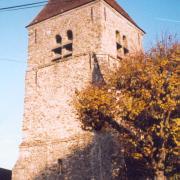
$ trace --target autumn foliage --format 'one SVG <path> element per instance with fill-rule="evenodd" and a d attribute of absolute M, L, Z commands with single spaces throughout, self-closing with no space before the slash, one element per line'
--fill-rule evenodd
<path fill-rule="evenodd" d="M 142 177 L 146 168 L 149 177 L 156 177 L 156 179 L 161 180 L 165 179 L 165 177 L 170 177 L 178 173 L 178 154 L 180 143 L 180 122 L 179 87 L 180 89 L 179 78 L 180 46 L 179 42 L 173 42 L 170 36 L 166 41 L 158 42 L 156 46 L 150 50 L 147 54 L 137 54 L 139 55 L 129 57 L 121 61 L 121 66 L 109 74 L 105 84 L 101 86 L 94 85 L 92 84 L 82 91 L 77 93 L 77 96 L 74 103 L 78 113 L 79 118 L 82 124 L 82 128 L 86 130 L 93 130 L 100 131 L 104 129 L 111 130 L 116 130 L 119 134 L 119 138 L 124 139 L 123 146 L 125 153 L 126 162 L 130 164 L 133 163 L 137 163 L 136 170 Z"/>

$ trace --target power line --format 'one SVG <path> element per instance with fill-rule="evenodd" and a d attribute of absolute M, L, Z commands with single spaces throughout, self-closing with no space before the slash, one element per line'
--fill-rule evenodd
<path fill-rule="evenodd" d="M 47 1 L 40 1 L 42 2 L 31 3 L 27 4 L 23 4 L 19 5 L 6 7 L 2 8 L 0 8 L 0 11 L 13 9 L 26 7 L 35 5 L 39 5 L 43 3 L 43 4 L 49 2 Z"/>
<path fill-rule="evenodd" d="M 0 8 L 0 14 L 1 12 L 14 11 L 28 9 L 32 8 L 41 7 L 47 4 L 48 1 L 42 1 L 40 2 L 28 4 L 25 4 L 21 5 L 13 6 L 2 8 Z M 54 3 L 48 3 L 48 5 L 54 5 L 58 3 L 56 2 L 52 2 Z"/>
<path fill-rule="evenodd" d="M 0 13 L 3 12 L 15 11 L 20 10 L 29 9 L 39 7 L 45 6 L 43 5 L 35 5 L 33 6 L 25 7 L 19 8 L 9 9 L 0 11 Z"/>
<path fill-rule="evenodd" d="M 32 3 L 17 5 L 15 6 L 3 7 L 5 8 L 0 8 L 0 12 L 13 11 L 28 9 L 32 8 L 41 7 L 45 5 L 47 5 L 45 4 L 49 1 L 42 1 L 38 2 Z M 171 22 L 176 23 L 180 23 L 180 21 L 178 20 L 163 18 L 154 18 L 159 21 Z M 49 3 L 49 5 L 52 5 L 57 4 L 55 2 L 53 3 Z M 0 0 L 1 1 L 3 0 Z"/>
<path fill-rule="evenodd" d="M 14 59 L 2 58 L 0 58 L 0 61 L 9 62 L 16 63 L 20 64 L 19 63 L 23 64 L 27 64 L 27 62 Z"/>

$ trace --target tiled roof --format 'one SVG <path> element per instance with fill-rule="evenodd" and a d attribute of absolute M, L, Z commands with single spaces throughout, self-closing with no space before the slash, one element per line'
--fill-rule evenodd
<path fill-rule="evenodd" d="M 37 16 L 28 26 L 30 26 L 45 20 L 57 15 L 81 6 L 94 1 L 96 0 L 49 0 L 49 1 L 47 4 Z M 144 32 L 134 21 L 122 7 L 114 0 L 103 0 L 107 3 L 113 8 L 117 11 L 123 16 L 127 19 L 133 24 L 137 27 Z"/>

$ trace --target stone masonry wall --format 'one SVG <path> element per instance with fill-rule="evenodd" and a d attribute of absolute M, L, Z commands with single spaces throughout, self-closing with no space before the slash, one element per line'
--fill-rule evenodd
<path fill-rule="evenodd" d="M 119 16 L 101 0 L 98 0 L 94 2 L 70 11 L 29 27 L 28 69 L 26 75 L 26 87 L 23 128 L 23 140 L 20 146 L 20 154 L 17 162 L 13 170 L 13 180 L 54 180 L 58 179 L 77 180 L 108 180 L 113 179 L 113 171 L 111 161 L 117 150 L 112 135 L 105 133 L 96 133 L 86 132 L 82 130 L 72 103 L 76 90 L 80 90 L 92 81 L 92 74 L 94 66 L 94 61 L 91 54 L 95 51 L 103 76 L 108 68 L 112 69 L 119 64 L 119 61 L 112 57 L 117 55 L 115 51 L 116 46 L 114 33 L 116 29 L 114 19 L 117 19 L 119 23 L 125 24 L 127 23 L 123 18 Z M 58 34 L 62 36 L 62 43 L 67 42 L 67 30 L 72 30 L 73 34 L 73 56 L 56 62 L 52 61 L 54 55 L 52 50 L 56 45 L 55 36 Z M 137 35 L 137 29 L 132 26 L 128 31 L 130 25 L 126 25 L 125 29 L 132 36 Z M 107 9 L 107 22 L 105 22 L 103 13 L 105 6 Z M 123 27 L 119 24 L 117 28 Z"/>
<path fill-rule="evenodd" d="M 58 15 L 47 20 L 34 25 L 34 26 L 29 27 L 29 61 L 29 67 L 36 67 L 40 65 L 48 64 L 53 58 L 53 54 L 52 49 L 57 45 L 54 37 L 58 34 L 62 36 L 62 45 L 67 41 L 67 36 L 66 34 L 68 30 L 72 30 L 74 36 L 73 43 L 74 44 L 73 49 L 73 54 L 78 55 L 84 53 L 88 53 L 94 51 L 98 52 L 101 48 L 101 41 L 100 41 L 102 30 L 101 22 L 100 5 L 99 1 L 91 3 L 59 15 Z"/>
<path fill-rule="evenodd" d="M 103 28 L 102 35 L 102 51 L 113 56 L 113 57 L 117 57 L 116 42 L 116 31 L 120 31 L 121 41 L 122 43 L 122 38 L 124 34 L 127 38 L 128 48 L 131 54 L 132 53 L 139 51 L 140 51 L 143 49 L 142 44 L 143 32 L 125 18 L 115 10 L 108 4 L 106 2 L 102 1 L 101 11 L 102 15 L 102 30 Z"/>

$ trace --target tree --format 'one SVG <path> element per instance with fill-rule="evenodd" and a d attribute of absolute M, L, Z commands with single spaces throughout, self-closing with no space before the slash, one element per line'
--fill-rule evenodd
<path fill-rule="evenodd" d="M 167 177 L 177 173 L 178 169 L 178 147 L 180 144 L 180 120 L 179 116 L 180 112 L 179 97 L 179 84 L 178 77 L 179 73 L 180 49 L 180 44 L 177 42 L 172 42 L 171 36 L 167 41 L 158 42 L 155 48 L 152 48 L 148 54 L 141 54 L 129 57 L 121 62 L 121 66 L 111 73 L 106 80 L 106 84 L 97 85 L 91 84 L 82 91 L 77 93 L 77 97 L 74 103 L 78 113 L 79 118 L 82 124 L 82 128 L 86 130 L 94 130 L 99 131 L 103 129 L 110 130 L 116 130 L 119 134 L 119 138 L 127 140 L 123 142 L 123 144 L 125 151 L 125 155 L 127 162 L 137 162 L 142 165 L 137 167 L 146 167 L 156 180 L 163 180 Z"/>

